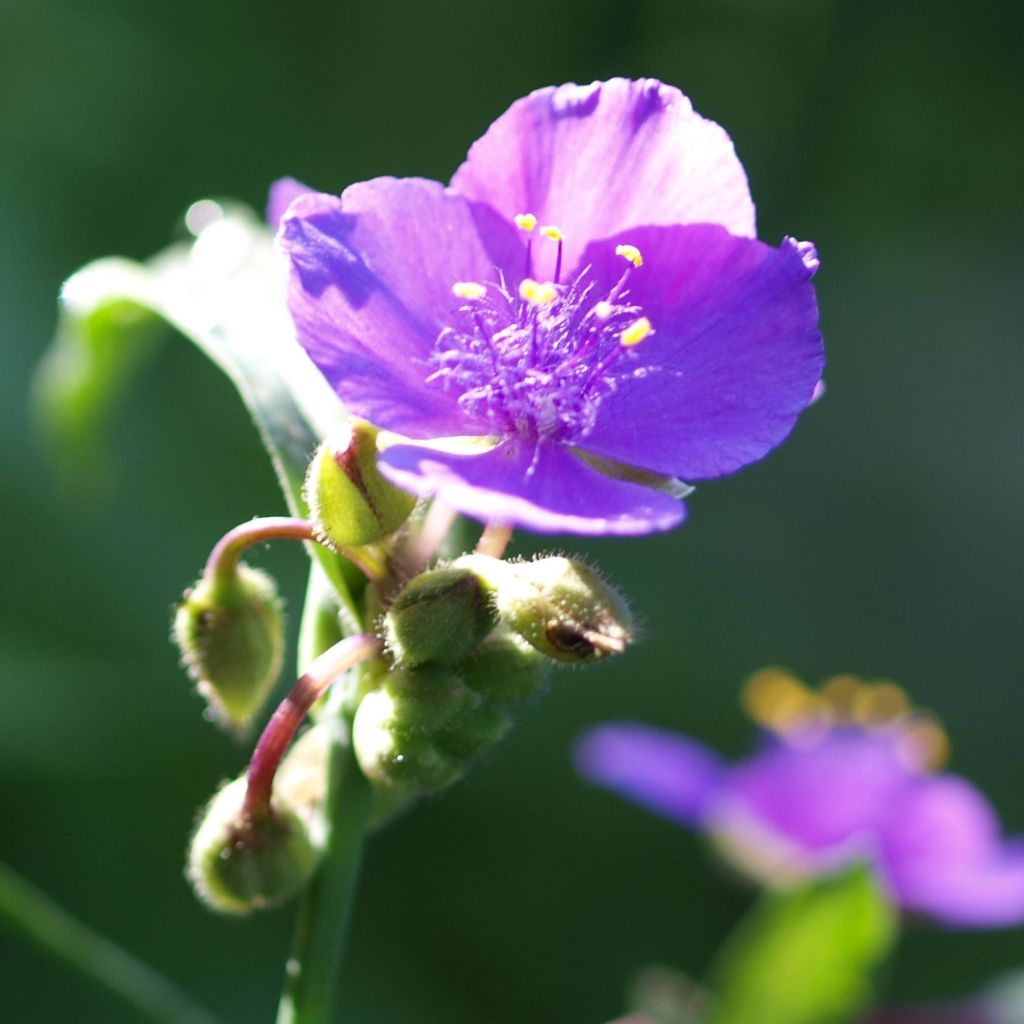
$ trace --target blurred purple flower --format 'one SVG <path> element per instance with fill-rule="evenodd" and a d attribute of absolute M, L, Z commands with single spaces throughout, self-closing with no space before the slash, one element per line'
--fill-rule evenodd
<path fill-rule="evenodd" d="M 276 222 L 285 198 L 297 195 L 282 219 L 278 241 L 293 263 L 289 302 L 300 342 L 352 412 L 399 437 L 382 451 L 382 470 L 395 483 L 419 495 L 438 495 L 466 514 L 546 532 L 638 534 L 673 527 L 683 518 L 679 481 L 719 476 L 760 458 L 786 437 L 822 375 L 823 355 L 811 278 L 818 265 L 813 246 L 786 238 L 778 249 L 758 242 L 746 177 L 725 131 L 696 114 L 681 92 L 655 81 L 616 81 L 542 89 L 518 101 L 476 142 L 449 187 L 423 179 L 380 178 L 348 187 L 341 197 L 309 192 L 289 181 L 273 193 L 270 216 Z"/>
<path fill-rule="evenodd" d="M 1024 844 L 1019 840 L 1003 841 L 995 813 L 983 795 L 965 779 L 949 774 L 935 774 L 929 767 L 944 748 L 944 735 L 934 720 L 907 710 L 902 692 L 891 684 L 870 685 L 839 676 L 817 694 L 778 670 L 767 670 L 752 679 L 747 704 L 768 729 L 762 750 L 730 766 L 705 746 L 687 737 L 631 723 L 602 725 L 586 734 L 575 749 L 578 769 L 586 777 L 658 813 L 709 834 L 729 859 L 767 885 L 787 885 L 860 859 L 871 862 L 894 903 L 952 927 L 997 927 L 1024 924 Z"/>

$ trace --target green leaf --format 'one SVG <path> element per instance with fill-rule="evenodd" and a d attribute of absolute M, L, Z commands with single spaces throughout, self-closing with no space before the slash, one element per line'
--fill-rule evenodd
<path fill-rule="evenodd" d="M 65 464 L 101 472 L 112 409 L 162 332 L 169 326 L 195 344 L 230 378 L 253 418 L 293 515 L 309 515 L 300 491 L 307 464 L 320 440 L 343 422 L 346 414 L 340 401 L 295 341 L 285 299 L 286 271 L 269 229 L 246 208 L 208 205 L 214 213 L 193 242 L 174 244 L 143 264 L 111 257 L 88 264 L 64 283 L 56 337 L 38 371 L 35 392 L 37 410 L 58 458 Z M 340 559 L 317 547 L 324 570 L 343 596 L 348 592 Z"/>
<path fill-rule="evenodd" d="M 872 989 L 872 975 L 892 947 L 896 937 L 896 917 L 868 867 L 861 866 L 788 893 L 769 895 L 743 922 L 722 951 L 713 975 L 718 998 L 708 1024 L 834 1024 L 851 1020 L 867 1002 Z"/>

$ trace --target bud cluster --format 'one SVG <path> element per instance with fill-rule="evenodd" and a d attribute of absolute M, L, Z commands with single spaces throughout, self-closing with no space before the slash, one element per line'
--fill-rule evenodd
<path fill-rule="evenodd" d="M 327 834 L 324 807 L 329 749 L 327 722 L 315 725 L 292 744 L 305 717 L 337 678 L 358 665 L 351 694 L 340 704 L 350 722 L 352 751 L 361 771 L 376 786 L 372 822 L 381 822 L 421 793 L 444 789 L 460 778 L 469 762 L 493 748 L 511 728 L 513 706 L 538 692 L 555 663 L 586 663 L 624 650 L 631 638 L 632 623 L 623 599 L 584 563 L 560 556 L 508 562 L 500 558 L 511 532 L 499 522 L 488 526 L 474 553 L 431 567 L 455 516 L 439 505 L 404 529 L 415 500 L 389 483 L 377 469 L 377 431 L 355 420 L 345 431 L 321 445 L 310 464 L 303 492 L 310 519 L 264 518 L 234 528 L 215 546 L 200 581 L 184 596 L 172 629 L 184 660 L 218 719 L 240 731 L 260 712 L 281 670 L 284 620 L 272 577 L 241 562 L 241 553 L 254 543 L 283 538 L 319 543 L 363 572 L 366 585 L 354 592 L 353 632 L 314 657 L 263 730 L 245 775 L 224 786 L 205 808 L 190 848 L 188 875 L 201 899 L 222 912 L 242 913 L 280 903 L 303 886 L 317 867 Z"/>
<path fill-rule="evenodd" d="M 630 634 L 630 619 L 624 603 L 594 572 L 572 559 L 553 557 L 511 564 L 489 556 L 471 555 L 413 578 L 398 594 L 383 617 L 381 632 L 388 658 L 377 685 L 361 701 L 353 725 L 353 746 L 364 773 L 379 785 L 413 791 L 442 789 L 460 777 L 467 762 L 492 748 L 512 727 L 508 707 L 541 689 L 552 662 L 586 662 L 624 649 Z"/>

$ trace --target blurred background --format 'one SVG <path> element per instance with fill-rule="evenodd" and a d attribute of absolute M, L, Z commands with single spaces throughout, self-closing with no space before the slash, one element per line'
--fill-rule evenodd
<path fill-rule="evenodd" d="M 99 254 L 146 257 L 170 240 L 187 205 L 203 195 L 234 196 L 261 208 L 269 181 L 289 173 L 327 192 L 381 173 L 449 178 L 470 144 L 511 101 L 538 85 L 619 75 L 658 77 L 688 92 L 698 110 L 726 126 L 748 171 L 765 241 L 789 234 L 817 241 L 823 262 L 817 281 L 829 361 L 827 398 L 805 415 L 790 441 L 760 465 L 698 489 L 687 526 L 667 537 L 561 545 L 590 554 L 634 600 L 646 638 L 621 662 L 557 677 L 547 698 L 523 710 L 517 730 L 466 782 L 417 808 L 371 841 L 342 988 L 349 1020 L 377 1024 L 597 1024 L 618 1014 L 629 974 L 653 961 L 698 973 L 752 898 L 691 836 L 578 781 L 568 760 L 572 739 L 589 724 L 625 716 L 687 731 L 738 755 L 753 739 L 736 701 L 739 683 L 760 665 L 785 664 L 812 681 L 840 671 L 895 678 L 943 717 L 953 738 L 953 765 L 992 795 L 1010 831 L 1024 832 L 1022 669 L 1024 515 L 1021 237 L 1023 8 L 1007 2 L 776 0 L 595 0 L 498 6 L 473 2 L 288 5 L 261 0 L 1 0 L 0 5 L 0 412 L 2 543 L 0 658 L 0 856 L 103 932 L 155 963 L 231 1023 L 271 1020 L 292 925 L 290 908 L 238 923 L 200 909 L 181 875 L 192 816 L 221 779 L 241 769 L 248 753 L 206 723 L 167 638 L 170 608 L 219 535 L 240 520 L 284 510 L 274 479 L 236 394 L 187 342 L 169 344 L 146 369 L 116 422 L 114 471 L 101 498 L 60 490 L 32 431 L 26 402 L 32 370 L 53 332 L 60 281 Z M 894 1000 L 956 997 L 1024 963 L 1024 933 L 954 934 L 911 926 L 884 983 Z M 3 1020 L 134 1021 L 130 1012 L 49 961 L 0 935 Z M 280 575 L 296 622 L 305 566 L 299 550 L 282 544 L 259 561 Z"/>

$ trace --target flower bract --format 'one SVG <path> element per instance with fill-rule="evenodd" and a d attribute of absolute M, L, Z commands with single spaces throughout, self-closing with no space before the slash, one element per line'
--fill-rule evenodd
<path fill-rule="evenodd" d="M 420 496 L 438 496 L 468 515 L 548 533 L 636 534 L 673 527 L 684 517 L 679 483 L 723 475 L 763 456 L 786 437 L 821 377 L 823 356 L 812 277 L 818 262 L 812 245 L 787 239 L 777 248 L 757 241 L 747 179 L 725 131 L 697 114 L 680 91 L 657 82 L 620 80 L 542 89 L 514 103 L 473 146 L 449 186 L 423 179 L 379 178 L 351 186 L 340 196 L 309 193 L 289 181 L 274 191 L 270 216 L 280 220 L 279 244 L 291 259 L 290 306 L 299 341 L 351 411 L 391 434 L 381 454 L 381 470 L 397 485 Z"/>
<path fill-rule="evenodd" d="M 576 750 L 578 770 L 587 778 L 670 819 L 707 833 L 730 861 L 768 885 L 783 886 L 836 870 L 857 860 L 870 862 L 895 903 L 951 927 L 997 927 L 1024 924 L 1024 844 L 1003 840 L 996 815 L 985 797 L 964 778 L 932 770 L 946 743 L 936 721 L 908 709 L 893 684 L 868 685 L 849 677 L 837 677 L 819 695 L 778 671 L 770 671 L 754 678 L 756 712 L 768 729 L 760 751 L 731 765 L 705 746 L 688 737 L 634 723 L 607 724 L 584 735 Z"/>

